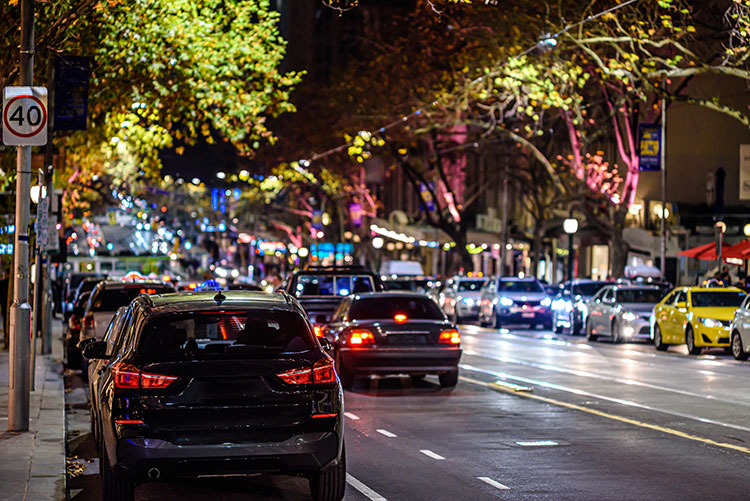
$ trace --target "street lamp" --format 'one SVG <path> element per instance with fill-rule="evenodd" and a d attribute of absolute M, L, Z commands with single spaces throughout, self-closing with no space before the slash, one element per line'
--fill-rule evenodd
<path fill-rule="evenodd" d="M 578 229 L 578 221 L 572 216 L 564 220 L 563 224 L 563 228 L 565 232 L 568 236 L 568 280 L 573 280 L 573 245 L 574 235 Z"/>

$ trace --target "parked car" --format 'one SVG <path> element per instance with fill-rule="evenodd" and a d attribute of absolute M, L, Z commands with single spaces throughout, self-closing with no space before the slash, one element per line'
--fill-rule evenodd
<path fill-rule="evenodd" d="M 660 288 L 653 286 L 620 286 L 610 285 L 602 288 L 588 303 L 588 315 L 585 328 L 588 341 L 594 341 L 603 336 L 611 338 L 613 343 L 638 339 L 651 339 L 651 315 L 654 307 L 662 297 Z"/>
<path fill-rule="evenodd" d="M 556 333 L 566 333 L 577 335 L 581 333 L 586 320 L 589 301 L 602 287 L 613 283 L 605 281 L 588 279 L 577 279 L 561 283 L 552 303 L 553 317 L 553 328 Z"/>
<path fill-rule="evenodd" d="M 656 349 L 662 351 L 667 349 L 669 345 L 686 344 L 689 353 L 695 355 L 700 353 L 704 347 L 730 347 L 730 327 L 736 310 L 743 302 L 746 296 L 745 292 L 735 287 L 717 288 L 696 287 L 677 287 L 654 307 L 652 338 Z"/>
<path fill-rule="evenodd" d="M 444 289 L 440 292 L 439 301 L 444 311 L 454 323 L 458 323 L 464 320 L 477 320 L 479 313 L 479 305 L 482 289 L 487 282 L 487 278 L 464 276 L 461 275 L 452 277 L 446 281 Z"/>
<path fill-rule="evenodd" d="M 399 276 L 395 278 L 391 277 L 382 278 L 384 289 L 390 291 L 407 291 L 425 293 L 434 287 L 435 283 L 435 279 L 431 277 L 419 276 L 412 277 L 410 276 Z"/>
<path fill-rule="evenodd" d="M 366 267 L 360 266 L 337 266 L 333 267 L 311 267 L 304 270 L 295 272 L 289 279 L 286 285 L 286 292 L 296 298 L 302 306 L 314 325 L 316 334 L 328 323 L 333 313 L 345 297 L 351 294 L 384 290 L 383 284 L 379 276 Z"/>
<path fill-rule="evenodd" d="M 314 500 L 341 500 L 346 486 L 346 460 L 344 440 L 343 395 L 334 364 L 312 332 L 311 326 L 298 302 L 291 295 L 243 291 L 214 291 L 138 296 L 119 317 L 122 323 L 113 322 L 105 340 L 88 343 L 83 356 L 99 362 L 96 377 L 91 379 L 93 422 L 98 439 L 104 499 L 132 501 L 136 483 L 163 478 L 276 472 L 307 476 Z"/>
<path fill-rule="evenodd" d="M 96 285 L 107 278 L 103 276 L 87 276 L 81 280 L 72 295 L 73 299 L 73 302 L 68 304 L 68 306 L 63 314 L 63 319 L 64 323 L 67 322 L 81 295 L 88 292 L 87 298 Z"/>
<path fill-rule="evenodd" d="M 80 369 L 82 360 L 80 351 L 78 348 L 82 326 L 82 320 L 85 313 L 85 307 L 91 293 L 90 290 L 79 295 L 75 301 L 66 325 L 63 337 L 63 341 L 66 367 L 72 369 Z"/>
<path fill-rule="evenodd" d="M 106 275 L 100 273 L 88 272 L 69 272 L 64 275 L 62 290 L 62 308 L 63 315 L 72 310 L 73 304 L 76 297 L 76 290 L 82 281 L 87 278 L 106 278 Z M 63 319 L 67 319 L 65 315 Z"/>
<path fill-rule="evenodd" d="M 427 375 L 438 375 L 442 387 L 454 387 L 458 380 L 458 364 L 461 354 L 459 333 L 455 325 L 449 321 L 436 303 L 426 295 L 406 292 L 382 292 L 374 293 L 354 294 L 344 299 L 324 331 L 325 337 L 333 341 L 337 369 L 343 388 L 351 389 L 356 378 L 370 375 L 407 374 L 417 378 Z"/>
<path fill-rule="evenodd" d="M 731 346 L 731 351 L 734 358 L 741 361 L 750 359 L 750 295 L 748 295 L 737 309 L 733 318 L 730 328 L 731 336 L 730 340 Z"/>
<path fill-rule="evenodd" d="M 497 328 L 507 324 L 528 324 L 533 328 L 540 325 L 547 329 L 552 329 L 552 320 L 551 299 L 540 282 L 535 278 L 496 277 L 489 280 L 486 286 L 482 289 L 479 312 L 479 320 L 481 325 Z"/>

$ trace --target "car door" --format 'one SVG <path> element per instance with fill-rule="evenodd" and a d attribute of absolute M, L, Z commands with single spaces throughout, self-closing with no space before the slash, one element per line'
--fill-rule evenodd
<path fill-rule="evenodd" d="M 611 335 L 612 318 L 614 318 L 616 301 L 616 292 L 614 288 L 610 288 L 603 297 L 601 304 L 601 316 L 599 320 L 601 324 L 601 334 Z"/>
<path fill-rule="evenodd" d="M 681 289 L 675 296 L 675 297 L 670 314 L 670 342 L 676 344 L 680 344 L 685 342 L 685 327 L 687 322 L 687 318 L 689 310 L 688 305 L 688 297 L 686 289 Z"/>
<path fill-rule="evenodd" d="M 602 323 L 601 318 L 603 314 L 604 303 L 602 302 L 609 292 L 609 288 L 604 288 L 597 293 L 590 301 L 588 305 L 588 309 L 587 322 L 590 322 L 592 333 L 598 333 L 601 329 Z"/>
<path fill-rule="evenodd" d="M 742 343 L 743 349 L 750 344 L 750 312 L 748 308 L 750 304 L 750 296 L 747 296 L 740 307 L 735 312 L 736 319 L 735 324 L 737 331 L 739 332 Z"/>

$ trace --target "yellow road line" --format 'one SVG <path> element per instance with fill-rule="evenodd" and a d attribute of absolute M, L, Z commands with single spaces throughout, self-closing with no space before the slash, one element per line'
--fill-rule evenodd
<path fill-rule="evenodd" d="M 587 407 L 554 399 L 527 392 L 520 392 L 516 390 L 508 388 L 500 384 L 486 382 L 463 376 L 459 376 L 461 380 L 486 387 L 494 390 L 563 407 L 579 411 L 617 421 L 679 437 L 698 442 L 750 454 L 750 448 L 728 443 L 720 442 L 710 439 L 689 434 L 675 429 L 652 424 L 621 416 L 601 411 Z"/>

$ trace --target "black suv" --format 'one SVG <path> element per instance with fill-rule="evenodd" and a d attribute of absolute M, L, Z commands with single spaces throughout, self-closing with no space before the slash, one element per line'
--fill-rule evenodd
<path fill-rule="evenodd" d="M 338 500 L 343 497 L 346 479 L 342 389 L 332 360 L 312 333 L 311 325 L 297 302 L 290 295 L 242 291 L 221 291 L 140 296 L 115 317 L 103 340 L 85 345 L 83 356 L 97 360 L 90 382 L 93 433 L 98 440 L 105 499 L 132 499 L 136 482 L 167 477 L 278 472 L 308 476 L 313 499 Z"/>
<path fill-rule="evenodd" d="M 383 291 L 384 287 L 378 275 L 364 266 L 353 265 L 350 266 L 310 267 L 304 270 L 294 272 L 287 282 L 285 289 L 287 293 L 297 299 L 312 321 L 315 327 L 316 335 L 320 335 L 320 329 L 326 325 L 344 297 L 354 293 L 376 292 Z"/>

